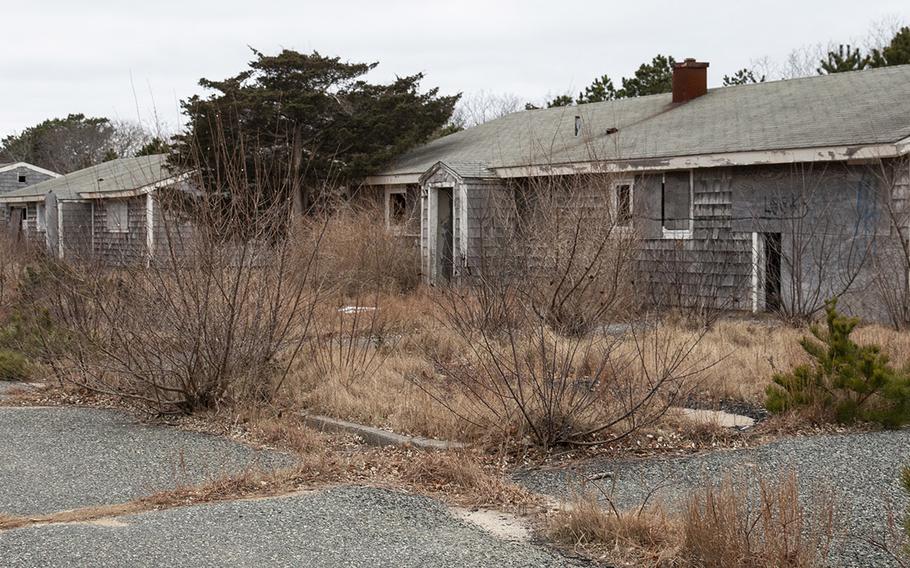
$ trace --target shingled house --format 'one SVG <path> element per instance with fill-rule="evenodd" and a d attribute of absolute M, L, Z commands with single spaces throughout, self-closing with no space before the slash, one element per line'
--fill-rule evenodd
<path fill-rule="evenodd" d="M 12 218 L 21 219 L 26 238 L 46 246 L 49 253 L 60 258 L 91 259 L 114 265 L 138 261 L 159 253 L 171 233 L 164 227 L 158 196 L 160 191 L 172 188 L 185 190 L 185 175 L 176 174 L 167 167 L 167 155 L 155 155 L 116 159 L 0 195 L 0 206 L 6 206 L 12 213 Z M 171 224 L 169 231 L 186 230 L 186 227 Z"/>
<path fill-rule="evenodd" d="M 0 163 L 0 196 L 59 176 L 59 174 L 25 162 L 13 162 L 9 163 Z M 8 232 L 12 233 L 15 240 L 21 238 L 25 229 L 25 217 L 10 219 L 10 210 L 0 203 L 0 223 L 8 227 Z M 21 213 L 22 209 L 16 212 Z"/>
<path fill-rule="evenodd" d="M 882 317 L 882 300 L 870 293 L 885 262 L 874 255 L 899 249 L 910 222 L 897 221 L 892 205 L 901 205 L 907 192 L 907 157 L 910 152 L 910 66 L 905 66 L 721 88 L 707 89 L 708 64 L 687 60 L 674 68 L 672 93 L 557 108 L 523 111 L 435 140 L 404 155 L 386 171 L 366 181 L 383 198 L 389 225 L 418 235 L 425 281 L 439 284 L 478 272 L 490 197 L 512 199 L 523 180 L 557 176 L 603 176 L 611 180 L 608 202 L 619 218 L 627 218 L 641 239 L 640 278 L 683 303 L 703 302 L 740 310 L 760 311 L 799 308 L 800 302 L 818 305 L 829 295 L 844 296 L 842 304 L 856 312 Z M 905 254 L 903 263 L 890 265 L 893 275 L 905 282 L 909 266 Z"/>

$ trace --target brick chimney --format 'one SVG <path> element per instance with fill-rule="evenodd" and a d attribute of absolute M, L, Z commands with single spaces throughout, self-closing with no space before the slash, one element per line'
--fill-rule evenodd
<path fill-rule="evenodd" d="M 687 58 L 683 62 L 675 64 L 673 70 L 672 85 L 673 103 L 683 103 L 691 100 L 703 95 L 707 92 L 707 69 L 710 63 L 704 62 L 699 62 L 691 58 Z"/>

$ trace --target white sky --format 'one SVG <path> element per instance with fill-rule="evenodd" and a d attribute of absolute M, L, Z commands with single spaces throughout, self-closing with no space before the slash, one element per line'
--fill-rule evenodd
<path fill-rule="evenodd" d="M 905 0 L 723 0 L 635 0 L 479 0 L 159 0 L 139 2 L 131 0 L 0 0 L 5 23 L 0 41 L 0 137 L 48 118 L 76 112 L 113 118 L 161 122 L 173 129 L 180 121 L 178 101 L 198 91 L 198 78 L 220 79 L 238 73 L 252 57 L 247 45 L 268 53 L 287 48 L 339 56 L 356 62 L 379 61 L 381 66 L 369 77 L 376 82 L 421 71 L 426 72 L 425 86 L 439 86 L 444 93 L 484 91 L 516 94 L 523 100 L 539 102 L 549 95 L 577 91 L 604 72 L 617 81 L 658 53 L 710 61 L 709 82 L 719 84 L 722 77 L 763 56 L 782 63 L 792 49 L 811 44 L 865 40 L 872 25 L 885 19 L 910 22 L 910 3 Z"/>

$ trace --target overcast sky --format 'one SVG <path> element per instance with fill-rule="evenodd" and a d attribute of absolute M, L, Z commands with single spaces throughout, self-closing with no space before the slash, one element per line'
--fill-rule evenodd
<path fill-rule="evenodd" d="M 251 58 L 248 45 L 268 53 L 284 48 L 319 52 L 355 61 L 380 61 L 370 79 L 377 81 L 422 71 L 426 74 L 425 86 L 439 86 L 444 93 L 485 91 L 517 94 L 522 100 L 541 101 L 548 95 L 577 91 L 604 72 L 618 80 L 658 53 L 710 61 L 709 82 L 719 84 L 722 77 L 763 56 L 782 63 L 792 49 L 811 44 L 865 40 L 872 26 L 884 20 L 910 22 L 910 3 L 906 0 L 825 0 L 681 1 L 393 0 L 160 0 L 141 2 L 118 0 L 32 0 L 4 8 L 0 74 L 0 137 L 48 118 L 76 112 L 122 119 L 157 120 L 173 128 L 180 122 L 179 100 L 198 91 L 198 78 L 220 79 L 240 71 Z"/>

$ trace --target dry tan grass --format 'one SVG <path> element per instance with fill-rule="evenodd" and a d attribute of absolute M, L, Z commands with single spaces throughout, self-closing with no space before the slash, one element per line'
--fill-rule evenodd
<path fill-rule="evenodd" d="M 772 321 L 754 321 L 738 319 L 724 319 L 717 322 L 698 345 L 693 355 L 717 363 L 704 371 L 698 381 L 700 395 L 706 398 L 740 400 L 760 405 L 764 400 L 766 387 L 771 384 L 773 373 L 788 371 L 794 366 L 808 362 L 808 358 L 799 344 L 799 340 L 809 334 L 809 330 L 795 328 Z M 856 330 L 854 337 L 860 344 L 875 343 L 881 346 L 897 365 L 906 365 L 910 359 L 910 333 L 897 331 L 878 325 L 865 325 Z"/>
<path fill-rule="evenodd" d="M 750 492 L 745 485 L 726 480 L 719 484 L 710 484 L 690 495 L 683 512 L 669 516 L 656 506 L 627 511 L 619 511 L 598 501 L 598 495 L 591 493 L 580 496 L 550 516 L 546 528 L 548 536 L 561 545 L 572 547 L 591 557 L 608 560 L 612 565 L 651 567 L 678 566 L 705 568 L 808 568 L 824 565 L 834 532 L 835 506 L 829 495 L 815 495 L 812 507 L 807 508 L 800 504 L 795 474 L 789 473 L 772 480 L 759 479 L 757 493 Z"/>
<path fill-rule="evenodd" d="M 557 543 L 578 550 L 591 557 L 609 559 L 610 565 L 637 566 L 657 566 L 672 565 L 678 554 L 678 528 L 659 507 L 628 511 L 616 511 L 605 508 L 597 500 L 596 495 L 585 495 L 577 498 L 562 507 L 548 518 L 545 531 L 548 537 Z"/>
<path fill-rule="evenodd" d="M 682 517 L 682 554 L 688 561 L 705 568 L 759 568 L 770 566 L 785 568 L 806 568 L 825 565 L 826 556 L 834 533 L 834 505 L 830 498 L 817 498 L 812 518 L 800 502 L 795 474 L 790 473 L 773 482 L 759 480 L 757 505 L 751 502 L 747 486 L 726 480 L 716 485 L 710 484 L 704 489 L 693 494 Z"/>
<path fill-rule="evenodd" d="M 417 383 L 445 384 L 445 379 L 434 365 L 434 360 L 457 361 L 470 351 L 462 338 L 441 322 L 444 317 L 433 289 L 421 288 L 408 295 L 384 294 L 372 297 L 370 307 L 375 306 L 385 340 L 378 346 L 362 340 L 363 349 L 381 352 L 376 358 L 375 367 L 355 381 L 351 381 L 350 372 L 320 373 L 306 358 L 297 365 L 285 391 L 291 405 L 328 415 L 407 433 L 454 440 L 475 441 L 489 438 L 490 432 L 467 422 L 450 412 L 435 398 L 445 394 L 445 404 L 468 413 L 467 402 L 455 388 L 433 390 L 434 397 L 418 387 Z M 761 405 L 774 373 L 784 371 L 808 360 L 798 342 L 808 331 L 766 320 L 762 321 L 729 318 L 718 321 L 697 344 L 691 355 L 692 365 L 701 370 L 688 381 L 693 395 L 702 400 L 731 400 Z M 878 342 L 898 366 L 910 362 L 910 333 L 870 325 L 859 328 L 855 334 L 858 342 Z M 661 332 L 673 336 L 691 335 L 692 330 L 681 323 L 668 323 Z M 586 360 L 592 354 L 578 353 L 575 364 L 578 375 L 583 376 L 592 363 Z M 339 297 L 320 317 L 337 318 L 337 309 L 345 300 Z M 517 420 L 502 429 L 521 437 L 521 423 Z M 684 427 L 683 421 L 667 417 L 669 427 Z M 559 336 L 553 335 L 554 347 L 559 350 Z M 528 358 L 534 355 L 533 349 L 529 349 Z M 334 323 L 320 327 L 332 328 Z M 616 351 L 622 357 L 623 348 Z"/>

